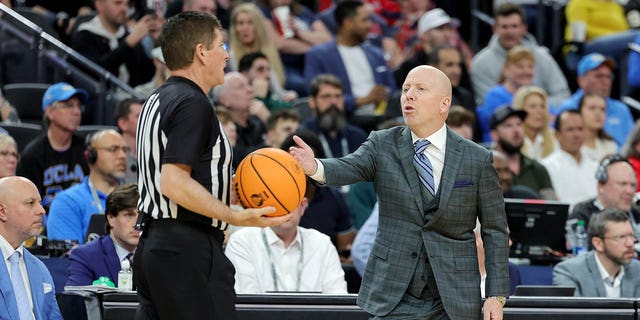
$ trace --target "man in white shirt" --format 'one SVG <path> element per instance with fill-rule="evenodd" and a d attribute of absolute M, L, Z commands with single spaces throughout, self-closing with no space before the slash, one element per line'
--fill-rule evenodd
<path fill-rule="evenodd" d="M 581 147 L 584 141 L 583 122 L 581 114 L 576 110 L 567 110 L 558 115 L 556 119 L 555 126 L 556 130 L 555 135 L 561 147 L 541 161 L 549 173 L 554 189 L 560 201 L 568 203 L 572 206 L 580 202 L 596 196 L 597 194 L 595 174 L 598 167 L 598 163 L 585 155 Z"/>
<path fill-rule="evenodd" d="M 327 294 L 347 294 L 347 287 L 339 257 L 329 237 L 315 230 L 299 227 L 299 222 L 308 204 L 306 196 L 292 213 L 291 219 L 283 224 L 269 228 L 245 227 L 232 234 L 224 252 L 236 268 L 235 281 L 235 289 L 237 294 L 260 293 L 279 291 L 315 292 Z"/>
<path fill-rule="evenodd" d="M 640 262 L 634 260 L 634 243 L 637 239 L 635 235 L 628 216 L 624 211 L 617 209 L 606 209 L 600 213 L 593 215 L 589 223 L 588 231 L 594 250 L 562 262 L 555 266 L 553 273 L 553 285 L 576 286 L 575 295 L 585 297 L 607 297 L 611 298 L 628 297 L 638 297 L 640 293 Z"/>

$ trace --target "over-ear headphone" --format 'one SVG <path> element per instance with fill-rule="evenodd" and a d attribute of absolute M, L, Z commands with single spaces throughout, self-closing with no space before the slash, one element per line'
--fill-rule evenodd
<path fill-rule="evenodd" d="M 95 133 L 91 133 L 86 136 L 85 141 L 85 155 L 86 159 L 89 164 L 94 164 L 97 162 L 98 156 L 97 150 L 91 146 Z"/>
<path fill-rule="evenodd" d="M 604 157 L 600 163 L 600 164 L 595 173 L 595 177 L 597 181 L 603 184 L 607 183 L 608 180 L 607 167 L 617 162 L 626 162 L 630 164 L 628 160 L 620 155 L 615 154 Z"/>

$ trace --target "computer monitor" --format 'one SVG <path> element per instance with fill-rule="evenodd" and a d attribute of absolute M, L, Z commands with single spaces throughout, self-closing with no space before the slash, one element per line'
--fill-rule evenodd
<path fill-rule="evenodd" d="M 517 258 L 527 258 L 534 262 L 556 262 L 566 253 L 565 226 L 568 214 L 569 204 L 556 201 L 551 201 L 532 199 L 513 199 L 507 198 L 505 201 L 505 209 L 508 225 L 510 229 L 510 237 L 513 242 L 510 248 L 510 257 Z"/>
<path fill-rule="evenodd" d="M 541 285 L 517 285 L 514 295 L 515 296 L 562 296 L 567 297 L 574 296 L 575 290 L 576 288 L 572 286 L 563 286 Z"/>
<path fill-rule="evenodd" d="M 98 238 L 103 235 L 106 235 L 105 224 L 106 226 L 106 219 L 104 214 L 94 214 L 90 216 L 89 226 L 88 224 L 87 232 L 85 236 L 85 242 L 90 242 Z"/>

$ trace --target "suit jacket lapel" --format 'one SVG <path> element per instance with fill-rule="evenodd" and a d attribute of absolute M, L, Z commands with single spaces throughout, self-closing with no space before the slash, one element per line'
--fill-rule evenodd
<path fill-rule="evenodd" d="M 9 272 L 6 266 L 5 259 L 1 251 L 0 252 L 0 294 L 2 297 L 2 302 L 8 311 L 9 314 L 12 319 L 19 319 L 19 312 L 17 308 L 15 296 L 10 278 Z"/>
<path fill-rule="evenodd" d="M 120 262 L 112 239 L 108 235 L 100 239 L 101 243 L 101 248 L 103 255 L 105 264 L 108 268 L 110 280 L 111 278 L 117 284 L 118 277 L 118 273 L 120 269 Z"/>
<path fill-rule="evenodd" d="M 33 303 L 33 309 L 36 320 L 43 319 L 43 315 L 39 313 L 43 306 L 44 294 L 43 279 L 40 273 L 40 270 L 36 266 L 36 262 L 32 259 L 38 259 L 29 253 L 24 248 L 24 256 L 27 272 L 29 276 L 29 280 L 31 289 L 31 295 Z"/>
<path fill-rule="evenodd" d="M 452 192 L 456 177 L 462 161 L 462 153 L 459 141 L 461 138 L 453 133 L 447 127 L 447 135 L 445 157 L 444 162 L 444 166 L 439 185 L 440 198 L 439 207 L 440 208 L 436 213 L 433 219 L 430 220 L 429 224 L 433 223 L 446 211 L 442 208 L 446 208 Z"/>
<path fill-rule="evenodd" d="M 630 271 L 629 265 L 624 265 L 623 267 L 625 271 L 624 276 L 621 283 L 621 297 L 633 297 L 635 296 L 634 291 L 634 289 L 636 285 L 636 281 L 634 275 Z"/>
<path fill-rule="evenodd" d="M 421 187 L 416 169 L 413 164 L 413 155 L 415 154 L 415 150 L 413 146 L 411 133 L 408 127 L 405 127 L 400 135 L 396 145 L 398 146 L 399 150 L 398 155 L 399 153 L 402 168 L 412 193 L 417 205 L 420 210 L 419 215 L 424 218 L 423 215 L 424 209 L 424 202 L 422 198 Z"/>
<path fill-rule="evenodd" d="M 347 74 L 346 68 L 340 54 L 338 47 L 337 42 L 333 41 L 331 48 L 330 46 L 330 51 L 331 57 L 337 57 L 335 58 L 326 60 L 330 63 L 333 63 L 337 65 L 336 71 L 338 71 L 337 78 L 344 79 L 349 79 L 348 72 Z M 352 91 L 350 81 L 343 81 L 344 91 L 346 93 Z M 375 71 L 374 74 L 375 77 Z"/>
<path fill-rule="evenodd" d="M 591 283 L 595 284 L 595 290 L 598 297 L 606 297 L 606 292 L 596 261 L 595 253 L 593 251 L 588 253 L 590 256 L 586 258 L 588 271 L 590 272 Z"/>

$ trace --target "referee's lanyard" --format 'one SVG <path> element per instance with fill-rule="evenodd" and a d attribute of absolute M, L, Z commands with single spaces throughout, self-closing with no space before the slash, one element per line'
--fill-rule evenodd
<path fill-rule="evenodd" d="M 101 202 L 97 193 L 96 189 L 91 180 L 89 176 L 88 179 L 87 177 L 89 187 L 96 206 L 98 210 L 99 214 L 104 214 L 104 210 L 103 210 Z"/>
<path fill-rule="evenodd" d="M 272 252 L 269 245 L 267 241 L 266 234 L 264 228 L 262 230 L 262 239 L 264 244 L 270 261 L 272 277 L 274 287 L 274 291 L 279 291 L 278 286 L 277 276 Z M 295 291 L 300 291 L 301 278 L 303 259 L 303 237 L 298 227 L 298 229 L 295 231 L 300 234 L 300 253 L 298 261 L 297 274 L 297 280 L 296 287 Z"/>

